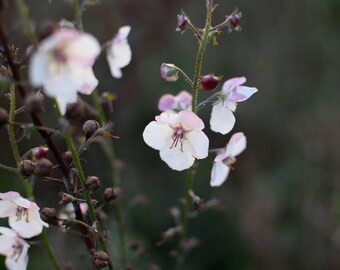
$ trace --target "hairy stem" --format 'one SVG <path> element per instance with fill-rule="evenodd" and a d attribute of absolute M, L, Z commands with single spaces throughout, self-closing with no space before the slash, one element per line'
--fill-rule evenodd
<path fill-rule="evenodd" d="M 79 4 L 79 1 L 77 0 L 73 0 L 73 7 L 75 16 L 77 20 L 78 25 L 78 29 L 83 32 L 84 30 L 83 22 L 82 19 L 81 12 Z"/>

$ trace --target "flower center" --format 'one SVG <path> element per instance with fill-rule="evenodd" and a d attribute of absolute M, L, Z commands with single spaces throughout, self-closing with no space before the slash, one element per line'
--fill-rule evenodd
<path fill-rule="evenodd" d="M 28 209 L 20 206 L 18 206 L 17 209 L 16 213 L 17 219 L 16 221 L 20 221 L 24 215 L 25 217 L 26 215 L 26 222 L 29 222 L 28 211 Z"/>
<path fill-rule="evenodd" d="M 67 61 L 67 56 L 65 55 L 63 46 L 58 46 L 54 49 L 53 54 L 53 55 L 56 61 L 60 63 L 66 63 Z"/>
<path fill-rule="evenodd" d="M 232 169 L 234 164 L 236 163 L 236 158 L 234 157 L 228 157 L 224 159 L 223 162 L 225 165 Z"/>
<path fill-rule="evenodd" d="M 18 261 L 23 251 L 24 246 L 18 241 L 16 241 L 12 246 L 12 250 L 13 252 L 11 256 L 11 258 L 15 259 L 15 261 Z"/>
<path fill-rule="evenodd" d="M 180 143 L 182 152 L 183 143 L 182 141 L 185 137 L 185 130 L 181 127 L 176 127 L 173 129 L 173 133 L 172 136 L 173 142 L 170 147 L 170 149 L 177 147 L 177 144 Z"/>

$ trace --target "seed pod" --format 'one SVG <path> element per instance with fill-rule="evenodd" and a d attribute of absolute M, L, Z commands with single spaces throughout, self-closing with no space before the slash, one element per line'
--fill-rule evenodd
<path fill-rule="evenodd" d="M 109 262 L 109 258 L 108 254 L 103 251 L 98 251 L 93 254 L 93 261 L 94 265 L 100 268 L 104 268 L 104 267 L 108 266 Z"/>
<path fill-rule="evenodd" d="M 25 102 L 26 110 L 31 113 L 38 113 L 42 111 L 44 111 L 44 96 L 40 93 L 34 93 L 29 95 L 28 95 L 25 100 Z"/>
<path fill-rule="evenodd" d="M 73 157 L 71 152 L 69 151 L 65 151 L 67 152 L 62 153 L 62 157 L 67 165 L 71 164 L 72 160 L 73 162 Z"/>
<path fill-rule="evenodd" d="M 2 108 L 0 108 L 0 128 L 1 128 L 8 123 L 9 119 L 9 116 L 6 110 Z"/>
<path fill-rule="evenodd" d="M 120 192 L 119 188 L 106 188 L 104 192 L 104 200 L 107 202 L 114 200 L 119 196 Z"/>
<path fill-rule="evenodd" d="M 94 135 L 96 131 L 100 128 L 100 126 L 98 122 L 94 120 L 89 120 L 85 122 L 82 128 L 86 138 L 87 139 Z"/>
<path fill-rule="evenodd" d="M 55 225 L 57 225 L 58 218 L 57 217 L 57 212 L 55 208 L 49 208 L 45 207 L 47 208 L 43 208 L 40 213 L 41 219 L 47 223 Z"/>
<path fill-rule="evenodd" d="M 24 160 L 19 163 L 19 171 L 22 176 L 27 177 L 28 177 L 34 174 L 35 168 L 35 166 L 32 161 L 28 160 Z"/>
<path fill-rule="evenodd" d="M 93 192 L 94 191 L 98 189 L 99 187 L 100 189 L 101 183 L 98 177 L 94 176 L 90 176 L 88 177 L 87 178 L 86 185 L 87 189 Z"/>
<path fill-rule="evenodd" d="M 49 176 L 51 172 L 53 165 L 50 160 L 46 159 L 47 158 L 43 158 L 39 160 L 35 163 L 35 168 L 34 173 L 39 176 L 43 177 L 45 176 Z"/>
<path fill-rule="evenodd" d="M 84 116 L 85 114 L 85 109 L 84 104 L 80 101 L 78 100 L 77 102 L 73 103 L 71 103 L 67 104 L 67 107 L 65 116 L 69 119 L 78 119 Z"/>

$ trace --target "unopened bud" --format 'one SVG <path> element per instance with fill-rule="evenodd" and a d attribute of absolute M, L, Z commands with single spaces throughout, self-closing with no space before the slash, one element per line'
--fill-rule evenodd
<path fill-rule="evenodd" d="M 69 151 L 65 151 L 67 152 L 62 153 L 62 157 L 67 165 L 71 164 L 72 160 L 73 162 L 73 157 L 71 152 Z"/>
<path fill-rule="evenodd" d="M 49 150 L 47 147 L 38 147 L 34 149 L 33 150 L 33 155 L 36 160 L 42 159 L 43 158 L 47 158 L 47 157 Z"/>
<path fill-rule="evenodd" d="M 41 158 L 43 159 L 39 159 L 35 164 L 35 168 L 34 173 L 39 176 L 43 177 L 45 176 L 49 176 L 51 172 L 53 165 L 50 160 L 49 160 L 45 158 Z"/>
<path fill-rule="evenodd" d="M 86 138 L 88 139 L 89 138 L 94 135 L 96 131 L 100 128 L 100 126 L 98 122 L 94 120 L 89 120 L 85 122 L 82 128 Z"/>
<path fill-rule="evenodd" d="M 75 201 L 77 199 L 75 198 L 71 195 L 63 192 L 60 192 L 59 194 L 61 197 L 61 201 L 60 199 L 59 204 L 67 204 Z"/>
<path fill-rule="evenodd" d="M 202 87 L 202 90 L 207 91 L 209 91 L 214 90 L 217 86 L 220 80 L 220 78 L 216 76 L 212 75 L 208 74 L 210 75 L 206 75 L 200 78 L 200 81 L 199 81 Z"/>
<path fill-rule="evenodd" d="M 44 96 L 40 93 L 34 93 L 29 95 L 28 95 L 25 100 L 25 102 L 26 110 L 31 113 L 38 113 L 42 111 L 44 111 Z"/>
<path fill-rule="evenodd" d="M 28 160 L 24 160 L 19 163 L 19 171 L 22 176 L 27 177 L 28 177 L 34 174 L 35 168 L 35 166 L 32 161 Z"/>
<path fill-rule="evenodd" d="M 0 128 L 1 128 L 8 123 L 9 119 L 9 116 L 6 110 L 2 108 L 0 108 Z"/>
<path fill-rule="evenodd" d="M 188 18 L 186 15 L 180 14 L 178 15 L 177 16 L 177 26 L 176 31 L 184 31 L 186 28 L 187 23 L 189 19 Z"/>
<path fill-rule="evenodd" d="M 43 208 L 40 213 L 41 219 L 47 223 L 56 225 L 58 220 L 57 216 L 57 212 L 55 208 L 49 208 L 45 207 L 47 208 Z"/>
<path fill-rule="evenodd" d="M 167 63 L 162 63 L 160 69 L 160 71 L 162 79 L 168 82 L 173 82 L 177 81 L 179 77 L 178 76 L 178 70 L 177 70 L 175 65 Z"/>
<path fill-rule="evenodd" d="M 118 197 L 120 193 L 120 189 L 118 188 L 106 188 L 104 192 L 104 200 L 107 202 L 114 200 Z"/>
<path fill-rule="evenodd" d="M 44 21 L 40 24 L 38 26 L 36 31 L 37 33 L 37 37 L 39 41 L 40 41 L 48 37 L 57 29 L 57 24 L 53 21 L 49 20 L 45 20 L 47 21 Z"/>
<path fill-rule="evenodd" d="M 69 119 L 78 119 L 84 116 L 85 114 L 85 109 L 84 104 L 80 101 L 78 100 L 77 102 L 73 103 L 71 103 L 67 104 L 67 107 L 65 116 Z"/>
<path fill-rule="evenodd" d="M 93 263 L 96 267 L 103 268 L 107 266 L 108 266 L 109 262 L 109 258 L 108 254 L 103 251 L 98 251 L 94 253 L 93 258 Z"/>
<path fill-rule="evenodd" d="M 88 190 L 93 191 L 97 190 L 99 187 L 100 189 L 101 183 L 98 177 L 94 176 L 89 176 L 88 178 L 87 176 L 86 186 Z"/>
<path fill-rule="evenodd" d="M 239 20 L 242 16 L 242 13 L 237 10 L 239 9 L 235 9 L 233 13 L 228 17 L 228 26 L 230 33 L 233 30 L 240 31 L 241 29 L 241 27 L 239 25 Z"/>

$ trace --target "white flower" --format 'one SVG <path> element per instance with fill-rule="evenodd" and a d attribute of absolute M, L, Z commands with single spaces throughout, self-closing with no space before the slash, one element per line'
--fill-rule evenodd
<path fill-rule="evenodd" d="M 31 84 L 35 87 L 43 86 L 46 95 L 56 98 L 63 114 L 66 112 L 66 107 L 67 103 L 73 103 L 77 101 L 77 92 L 88 95 L 90 95 L 98 84 L 98 80 L 95 78 L 92 67 L 96 58 L 100 52 L 100 46 L 98 42 L 92 35 L 85 33 L 81 33 L 74 29 L 65 29 L 58 29 L 50 36 L 42 41 L 36 52 L 32 56 L 29 66 L 29 77 Z"/>
<path fill-rule="evenodd" d="M 210 185 L 214 188 L 223 184 L 229 175 L 230 169 L 236 161 L 235 157 L 245 150 L 246 146 L 246 138 L 242 132 L 238 132 L 233 135 L 225 148 L 221 151 L 219 153 L 216 157 L 212 168 Z"/>
<path fill-rule="evenodd" d="M 151 147 L 160 151 L 160 158 L 167 163 L 170 168 L 180 171 L 187 169 L 193 165 L 195 159 L 202 159 L 208 156 L 209 140 L 202 130 L 204 127 L 204 123 L 197 115 L 190 111 L 181 111 L 178 113 L 168 112 L 164 112 L 155 118 L 157 121 L 153 121 L 147 125 L 143 133 L 144 141 Z"/>
<path fill-rule="evenodd" d="M 221 95 L 218 100 L 213 106 L 210 121 L 210 127 L 212 131 L 218 132 L 224 135 L 231 131 L 234 126 L 235 122 L 235 118 L 233 112 L 236 110 L 237 102 L 241 102 L 246 100 L 259 90 L 253 87 L 240 86 L 246 81 L 245 77 L 240 77 L 231 79 L 225 82 L 222 88 Z"/>
<path fill-rule="evenodd" d="M 117 34 L 111 42 L 107 49 L 107 59 L 110 69 L 112 76 L 116 78 L 121 78 L 122 76 L 121 68 L 125 67 L 130 63 L 132 55 L 130 47 L 128 43 L 127 38 L 130 32 L 131 28 L 130 26 L 124 26 L 119 29 Z"/>
<path fill-rule="evenodd" d="M 0 218 L 4 218 L 9 217 L 9 223 L 10 227 L 16 231 L 21 237 L 26 238 L 30 238 L 34 236 L 38 235 L 43 231 L 43 226 L 48 227 L 48 224 L 42 221 L 40 217 L 39 208 L 36 203 L 30 201 L 26 199 L 21 197 L 19 193 L 10 191 L 12 192 L 0 193 Z"/>
<path fill-rule="evenodd" d="M 28 257 L 27 253 L 30 246 L 26 241 L 19 237 L 17 233 L 11 229 L 4 227 L 0 227 L 0 254 L 6 256 L 5 262 L 6 266 L 9 270 L 26 270 L 28 262 Z"/>

